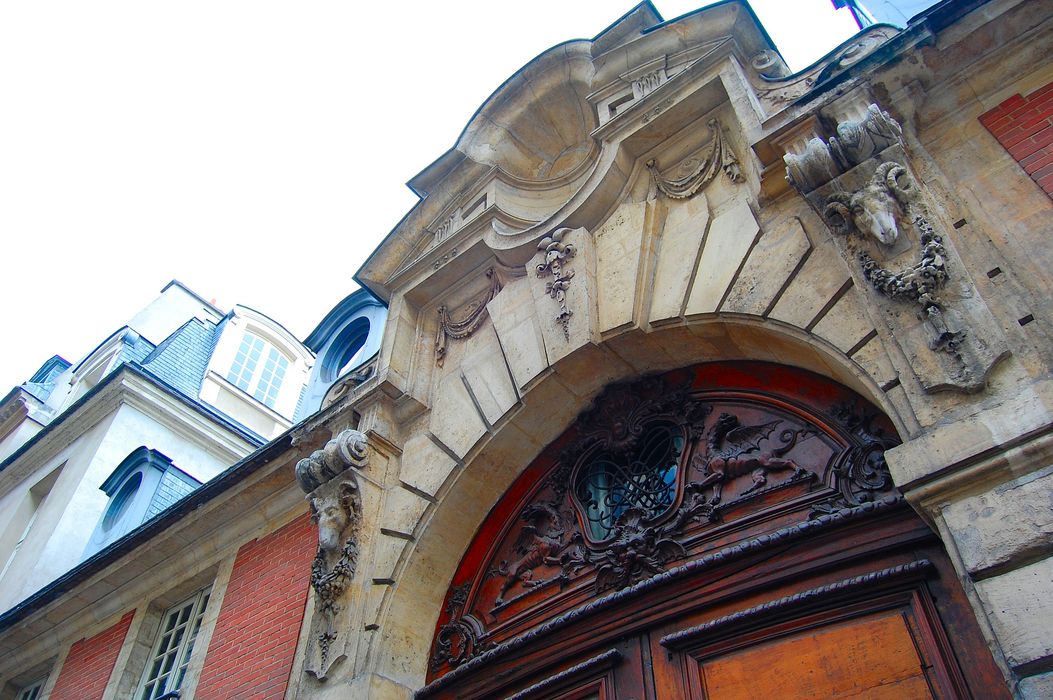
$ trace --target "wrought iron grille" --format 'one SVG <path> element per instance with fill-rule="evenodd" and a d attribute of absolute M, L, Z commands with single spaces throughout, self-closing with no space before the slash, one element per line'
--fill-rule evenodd
<path fill-rule="evenodd" d="M 585 519 L 589 537 L 594 541 L 605 540 L 613 534 L 620 516 L 631 508 L 641 509 L 646 515 L 645 520 L 653 520 L 666 513 L 676 500 L 678 465 L 685 443 L 682 431 L 671 424 L 657 423 L 648 426 L 635 448 L 622 455 L 602 453 L 593 457 L 579 471 L 575 483 L 574 494 Z"/>

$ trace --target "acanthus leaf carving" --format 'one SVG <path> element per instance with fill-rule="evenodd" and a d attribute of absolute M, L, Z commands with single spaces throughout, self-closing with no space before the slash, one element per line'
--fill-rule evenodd
<path fill-rule="evenodd" d="M 536 271 L 539 278 L 551 274 L 554 280 L 546 283 L 546 293 L 559 304 L 559 312 L 556 317 L 556 322 L 562 326 L 565 338 L 569 341 L 569 321 L 573 313 L 566 305 L 566 293 L 575 273 L 565 267 L 567 261 L 575 256 L 576 250 L 574 245 L 563 241 L 565 236 L 572 229 L 566 228 L 560 228 L 551 235 L 543 238 L 538 245 L 538 250 L 544 251 L 544 261 L 536 266 Z"/>
<path fill-rule="evenodd" d="M 361 509 L 361 503 L 357 479 L 351 467 L 362 469 L 368 465 L 368 445 L 366 436 L 358 430 L 346 429 L 322 447 L 297 463 L 295 472 L 298 483 L 309 499 L 312 518 L 318 528 L 318 548 L 311 568 L 311 585 L 316 595 L 317 607 L 311 625 L 317 652 L 307 665 L 307 671 L 320 680 L 325 679 L 329 669 L 340 657 L 332 654 L 339 632 L 336 621 L 342 609 L 340 602 L 356 571 L 358 555 L 358 531 Z"/>
<path fill-rule="evenodd" d="M 744 181 L 738 161 L 724 140 L 719 120 L 713 118 L 707 124 L 712 133 L 711 147 L 707 156 L 701 160 L 693 170 L 684 176 L 671 180 L 663 178 L 654 159 L 649 160 L 646 165 L 658 190 L 672 199 L 686 199 L 693 196 L 714 180 L 721 171 L 731 182 L 738 183 Z"/>

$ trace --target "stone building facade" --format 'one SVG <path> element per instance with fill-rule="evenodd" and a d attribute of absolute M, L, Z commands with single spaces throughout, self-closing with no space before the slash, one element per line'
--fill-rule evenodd
<path fill-rule="evenodd" d="M 1048 149 L 1053 139 L 1053 3 L 1010 0 L 942 1 L 902 29 L 873 25 L 800 74 L 789 72 L 746 3 L 729 0 L 667 22 L 643 2 L 593 39 L 562 43 L 531 61 L 488 98 L 451 149 L 409 183 L 423 197 L 360 269 L 356 278 L 389 306 L 383 341 L 371 372 L 337 383 L 321 409 L 114 547 L 109 558 L 0 621 L 4 678 L 31 664 L 49 665 L 49 697 L 126 697 L 139 680 L 163 610 L 210 584 L 180 697 L 397 698 L 424 697 L 747 697 L 809 686 L 818 696 L 885 689 L 896 697 L 1049 697 L 1053 692 L 1050 430 L 1053 426 L 1053 347 L 1047 314 L 1052 268 Z M 110 677 L 78 695 L 65 692 L 73 672 L 105 655 Z"/>

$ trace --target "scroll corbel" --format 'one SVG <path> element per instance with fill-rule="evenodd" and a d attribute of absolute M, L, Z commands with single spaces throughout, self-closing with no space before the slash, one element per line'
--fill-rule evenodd
<path fill-rule="evenodd" d="M 306 669 L 319 680 L 325 680 L 329 669 L 345 655 L 333 653 L 339 636 L 337 620 L 342 610 L 341 600 L 355 574 L 358 556 L 358 531 L 361 509 L 361 503 L 357 479 L 352 468 L 362 469 L 368 465 L 368 447 L 366 435 L 352 428 L 343 431 L 323 447 L 297 463 L 295 470 L 297 481 L 309 500 L 312 517 L 318 528 L 318 548 L 312 564 L 311 585 L 316 595 L 316 609 L 310 626 L 312 639 Z"/>

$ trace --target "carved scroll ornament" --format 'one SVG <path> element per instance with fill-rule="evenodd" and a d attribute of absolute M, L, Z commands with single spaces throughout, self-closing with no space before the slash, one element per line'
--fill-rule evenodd
<path fill-rule="evenodd" d="M 658 190 L 672 199 L 688 199 L 708 185 L 722 171 L 731 182 L 742 182 L 743 178 L 738 161 L 723 138 L 720 122 L 716 119 L 711 119 L 708 124 L 713 136 L 709 153 L 692 171 L 680 178 L 669 180 L 662 177 L 655 159 L 649 160 L 646 165 Z"/>
<path fill-rule="evenodd" d="M 559 304 L 559 312 L 556 317 L 556 321 L 562 326 L 565 338 L 569 341 L 569 320 L 572 314 L 566 303 L 566 292 L 575 273 L 565 267 L 567 261 L 575 256 L 576 250 L 574 245 L 563 241 L 564 237 L 572 229 L 566 228 L 557 229 L 551 236 L 544 237 L 538 244 L 538 250 L 543 251 L 545 256 L 544 261 L 536 266 L 536 271 L 539 278 L 551 274 L 554 279 L 546 284 L 546 293 Z"/>
<path fill-rule="evenodd" d="M 448 340 L 453 339 L 460 340 L 471 336 L 482 324 L 485 318 L 486 305 L 501 291 L 501 284 L 494 268 L 489 268 L 485 274 L 490 281 L 489 289 L 478 299 L 468 304 L 463 310 L 463 314 L 459 319 L 455 319 L 446 305 L 438 307 L 439 324 L 435 344 L 436 364 L 441 367 L 444 363 Z"/>
<path fill-rule="evenodd" d="M 357 480 L 351 467 L 363 468 L 368 465 L 367 436 L 356 430 L 346 429 L 324 446 L 298 462 L 295 469 L 297 481 L 309 498 L 312 517 L 318 528 L 318 549 L 312 564 L 311 584 L 316 594 L 317 605 L 312 626 L 317 655 L 307 663 L 307 671 L 319 679 L 325 679 L 328 669 L 338 658 L 330 658 L 338 635 L 336 620 L 341 610 L 339 602 L 355 573 L 358 554 L 357 535 L 361 506 Z"/>

